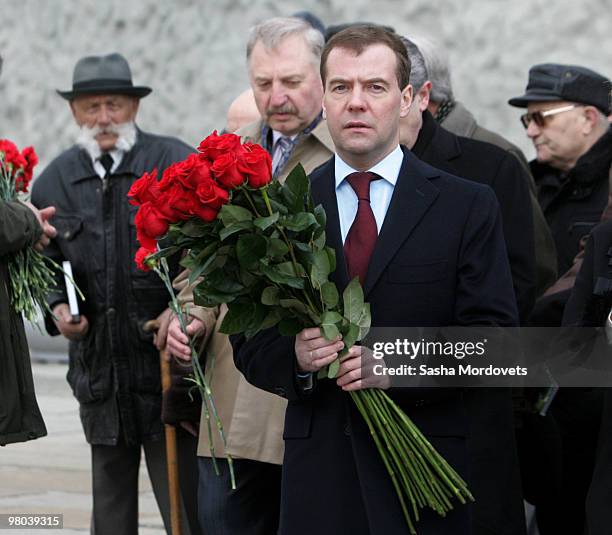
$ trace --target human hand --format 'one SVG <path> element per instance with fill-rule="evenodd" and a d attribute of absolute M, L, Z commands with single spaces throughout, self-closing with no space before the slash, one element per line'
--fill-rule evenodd
<path fill-rule="evenodd" d="M 376 388 L 387 389 L 390 385 L 390 378 L 386 375 L 379 376 L 373 373 L 373 368 L 376 363 L 380 364 L 380 361 L 375 360 L 370 349 L 362 346 L 353 346 L 346 355 L 341 358 L 341 363 L 336 378 L 337 385 L 341 387 L 344 391 L 355 391 L 367 388 Z"/>
<path fill-rule="evenodd" d="M 77 341 L 84 338 L 88 331 L 89 325 L 87 318 L 83 315 L 80 316 L 80 321 L 77 323 L 73 322 L 68 304 L 64 303 L 59 303 L 53 309 L 54 323 L 62 335 L 68 339 L 73 341 Z"/>
<path fill-rule="evenodd" d="M 54 238 L 57 234 L 56 228 L 47 221 L 55 214 L 55 207 L 51 206 L 39 210 L 29 202 L 23 203 L 34 213 L 43 231 L 43 233 L 37 242 L 33 246 L 37 251 L 41 252 L 50 243 L 50 239 Z"/>
<path fill-rule="evenodd" d="M 159 351 L 163 350 L 165 348 L 168 329 L 170 322 L 172 318 L 172 311 L 167 307 L 156 319 L 159 326 L 155 332 L 153 342 L 156 347 Z"/>
<path fill-rule="evenodd" d="M 206 328 L 203 322 L 193 317 L 191 321 L 186 327 L 187 335 L 182 332 L 178 317 L 173 317 L 169 324 L 167 332 L 166 344 L 168 351 L 168 355 L 173 355 L 186 361 L 191 361 L 191 349 L 189 345 L 189 339 L 196 337 L 202 336 L 206 333 Z"/>
<path fill-rule="evenodd" d="M 295 352 L 298 364 L 298 367 L 301 372 L 317 372 L 322 368 L 332 363 L 338 356 L 339 352 L 344 346 L 340 336 L 331 341 L 322 336 L 321 330 L 317 327 L 302 330 L 296 337 L 295 342 Z"/>

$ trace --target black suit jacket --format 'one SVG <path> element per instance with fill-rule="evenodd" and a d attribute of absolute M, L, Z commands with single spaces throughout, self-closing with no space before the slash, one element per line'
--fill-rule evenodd
<path fill-rule="evenodd" d="M 536 292 L 536 268 L 533 221 L 527 174 L 523 167 L 512 154 L 491 144 L 455 135 L 440 126 L 426 110 L 423 114 L 423 125 L 412 151 L 415 156 L 435 167 L 466 179 L 488 185 L 493 189 L 500 205 L 504 234 L 521 323 L 527 318 L 535 302 Z"/>
<path fill-rule="evenodd" d="M 491 189 L 450 175 L 421 162 L 406 149 L 400 174 L 372 258 L 364 287 L 366 299 L 371 303 L 373 326 L 517 325 L 517 313 L 497 202 Z M 392 484 L 363 421 L 348 396 L 332 381 L 319 381 L 311 392 L 303 392 L 297 379 L 293 338 L 282 337 L 272 328 L 250 339 L 232 337 L 235 362 L 250 383 L 289 398 L 285 424 L 285 446 L 281 515 L 281 534 L 354 534 L 391 535 L 408 533 Z M 464 402 L 462 390 L 414 391 L 391 393 L 439 451 L 469 482 L 470 472 L 471 427 L 474 421 Z M 311 174 L 313 199 L 326 209 L 328 244 L 336 249 L 337 269 L 333 278 L 341 291 L 348 282 L 339 224 L 333 159 Z M 444 533 L 475 534 L 469 506 L 458 506 L 444 519 L 426 510 L 418 526 L 420 535 Z M 503 433 L 480 434 L 480 439 L 498 442 L 499 471 L 488 479 L 499 486 L 515 486 L 505 475 L 506 458 L 512 458 L 512 425 L 507 424 Z M 510 518 L 501 518 L 491 528 L 496 535 L 521 533 Z M 511 406 L 505 404 L 503 421 L 508 422 Z"/>

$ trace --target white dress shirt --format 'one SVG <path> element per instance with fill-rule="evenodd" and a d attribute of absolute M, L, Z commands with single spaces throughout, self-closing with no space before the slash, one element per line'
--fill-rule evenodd
<path fill-rule="evenodd" d="M 119 166 L 123 158 L 125 151 L 119 149 L 115 149 L 107 153 L 113 158 L 113 164 L 111 168 L 111 173 L 115 172 Z M 99 177 L 103 179 L 106 175 L 106 171 L 98 158 L 93 160 L 93 166 L 96 173 Z"/>
<path fill-rule="evenodd" d="M 382 179 L 370 182 L 370 203 L 376 221 L 378 233 L 382 227 L 395 187 L 403 160 L 403 153 L 398 145 L 391 153 L 368 171 L 379 175 Z M 356 193 L 345 178 L 350 174 L 358 171 L 351 167 L 335 153 L 335 186 L 342 239 L 344 244 L 351 226 L 356 216 L 358 207 L 358 199 Z"/>

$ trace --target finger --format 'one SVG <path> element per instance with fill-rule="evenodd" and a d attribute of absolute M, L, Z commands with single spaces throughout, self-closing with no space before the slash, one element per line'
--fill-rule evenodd
<path fill-rule="evenodd" d="M 39 210 L 42 219 L 45 221 L 49 219 L 54 216 L 56 212 L 56 208 L 53 206 L 49 206 Z"/>
<path fill-rule="evenodd" d="M 336 359 L 338 355 L 337 353 L 334 353 L 330 355 L 313 361 L 312 360 L 311 366 L 317 370 L 317 371 L 326 366 L 332 363 Z"/>
<path fill-rule="evenodd" d="M 323 356 L 330 351 L 340 352 L 344 347 L 344 342 L 340 340 L 330 342 L 330 341 L 323 338 L 318 338 L 308 341 L 305 345 L 305 351 L 311 351 L 317 354 L 317 358 Z"/>
<path fill-rule="evenodd" d="M 358 380 L 350 383 L 348 385 L 342 386 L 342 390 L 347 392 L 361 390 L 365 388 L 361 379 Z"/>
<path fill-rule="evenodd" d="M 361 370 L 361 358 L 354 358 L 347 361 L 341 362 L 338 372 L 338 377 L 342 376 L 353 371 L 357 369 Z"/>
<path fill-rule="evenodd" d="M 298 338 L 305 341 L 321 337 L 321 332 L 320 328 L 316 327 L 318 328 L 308 328 L 303 330 L 298 334 Z"/>
<path fill-rule="evenodd" d="M 357 368 L 350 371 L 346 373 L 341 376 L 337 377 L 337 381 L 338 386 L 344 386 L 361 379 L 361 369 Z"/>
<path fill-rule="evenodd" d="M 182 330 L 178 324 L 173 324 L 168 331 L 168 338 L 172 337 L 178 342 L 183 345 L 187 345 L 189 341 L 189 337 L 182 332 Z"/>

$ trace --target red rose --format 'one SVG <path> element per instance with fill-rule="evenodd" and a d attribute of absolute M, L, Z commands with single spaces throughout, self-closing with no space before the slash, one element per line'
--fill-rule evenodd
<path fill-rule="evenodd" d="M 229 193 L 224 189 L 220 187 L 212 180 L 201 183 L 196 190 L 196 194 L 201 204 L 203 204 L 215 209 L 220 209 L 222 205 L 228 202 L 229 198 Z"/>
<path fill-rule="evenodd" d="M 193 211 L 194 215 L 207 222 L 213 221 L 216 217 L 222 205 L 228 202 L 229 198 L 229 193 L 224 189 L 218 186 L 212 179 L 207 182 L 202 182 L 197 188 L 196 193 L 198 202 L 196 202 Z"/>
<path fill-rule="evenodd" d="M 233 189 L 242 185 L 245 180 L 245 176 L 238 168 L 238 160 L 235 153 L 229 152 L 218 157 L 211 166 L 211 170 L 215 178 L 220 185 L 227 189 Z"/>
<path fill-rule="evenodd" d="M 140 247 L 136 253 L 135 257 L 135 261 L 139 269 L 143 271 L 150 271 L 150 267 L 145 263 L 147 257 L 155 253 L 157 251 L 154 249 L 148 249 L 145 247 Z"/>
<path fill-rule="evenodd" d="M 127 195 L 131 205 L 141 205 L 145 203 L 154 201 L 159 197 L 160 193 L 159 183 L 157 179 L 157 169 L 154 169 L 152 173 L 145 173 L 137 180 L 133 183 Z"/>
<path fill-rule="evenodd" d="M 244 146 L 245 151 L 240 160 L 238 166 L 240 171 L 246 175 L 249 186 L 253 188 L 260 188 L 268 184 L 272 179 L 272 161 L 269 153 L 258 144 L 246 143 Z"/>
<path fill-rule="evenodd" d="M 152 238 L 158 238 L 164 235 L 168 231 L 169 223 L 168 219 L 150 202 L 146 202 L 140 206 L 135 218 L 135 224 L 138 231 Z"/>
<path fill-rule="evenodd" d="M 162 176 L 161 180 L 159 182 L 159 187 L 162 192 L 169 190 L 178 180 L 177 176 L 181 174 L 180 165 L 184 162 L 176 162 L 165 169 Z"/>
<path fill-rule="evenodd" d="M 137 240 L 140 245 L 144 248 L 151 250 L 155 249 L 157 246 L 157 241 L 155 237 L 152 237 L 147 234 L 141 229 L 137 229 Z"/>
<path fill-rule="evenodd" d="M 222 155 L 229 152 L 239 152 L 241 147 L 240 137 L 234 134 L 228 134 L 218 135 L 216 130 L 201 142 L 198 149 L 202 157 L 214 161 Z"/>
<path fill-rule="evenodd" d="M 194 188 L 198 188 L 200 184 L 205 182 L 212 181 L 212 177 L 210 167 L 210 163 L 206 160 L 201 159 L 196 155 L 194 155 L 197 161 L 194 165 L 189 178 L 190 183 Z"/>
<path fill-rule="evenodd" d="M 164 200 L 164 207 L 160 202 L 159 209 L 160 211 L 168 213 L 173 213 L 174 217 L 170 218 L 171 221 L 182 221 L 188 219 L 191 214 L 196 201 L 195 200 L 195 191 L 190 189 L 183 188 L 181 184 L 177 182 L 171 189 L 167 191 Z"/>

